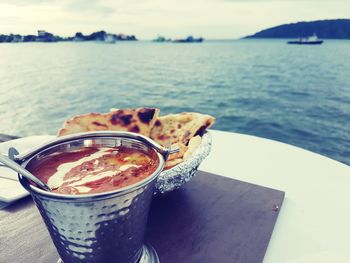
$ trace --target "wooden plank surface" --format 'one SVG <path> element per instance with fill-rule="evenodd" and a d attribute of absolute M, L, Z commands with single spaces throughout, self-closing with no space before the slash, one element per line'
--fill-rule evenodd
<path fill-rule="evenodd" d="M 167 194 L 158 197 L 153 201 L 146 236 L 146 241 L 155 247 L 159 255 L 161 262 L 171 263 L 186 262 L 211 262 L 262 263 L 279 211 L 273 207 L 282 205 L 284 193 L 279 191 L 199 171 L 198 175 L 182 188 Z M 56 262 L 58 256 L 47 231 L 36 208 L 30 198 L 26 198 L 0 211 L 0 262 L 8 262 L 25 263 L 29 262 L 42 263 Z"/>
<path fill-rule="evenodd" d="M 152 205 L 146 238 L 147 242 L 153 245 L 158 253 L 161 262 L 172 263 L 182 262 L 193 263 L 197 262 L 206 263 L 218 262 L 225 263 L 262 263 L 278 214 L 284 198 L 284 192 L 259 186 L 204 172 L 198 172 L 198 175 L 182 188 L 154 200 Z"/>

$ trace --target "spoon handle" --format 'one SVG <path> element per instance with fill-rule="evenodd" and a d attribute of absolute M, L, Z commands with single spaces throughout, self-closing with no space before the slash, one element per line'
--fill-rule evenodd
<path fill-rule="evenodd" d="M 25 169 L 14 161 L 10 159 L 4 155 L 0 154 L 0 162 L 4 164 L 6 166 L 22 175 L 28 179 L 34 182 L 41 188 L 48 191 L 52 191 L 51 190 L 46 184 L 41 181 L 31 173 L 27 170 Z"/>

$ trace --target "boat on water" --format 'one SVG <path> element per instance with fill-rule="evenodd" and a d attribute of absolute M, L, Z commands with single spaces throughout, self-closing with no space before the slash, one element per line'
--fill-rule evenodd
<path fill-rule="evenodd" d="M 159 37 L 151 41 L 156 42 L 160 42 L 158 43 L 167 42 L 171 42 L 171 39 L 170 38 L 166 38 L 162 36 L 157 36 Z"/>
<path fill-rule="evenodd" d="M 318 45 L 323 43 L 323 40 L 320 40 L 315 33 L 311 36 L 302 38 L 301 36 L 298 40 L 290 41 L 288 41 L 287 44 L 291 44 L 306 45 Z"/>
<path fill-rule="evenodd" d="M 195 38 L 192 36 L 188 36 L 187 38 L 183 39 L 176 39 L 171 42 L 176 43 L 199 43 L 204 41 L 204 38 L 200 37 L 199 38 Z"/>
<path fill-rule="evenodd" d="M 114 35 L 110 34 L 106 34 L 105 38 L 104 39 L 104 43 L 112 44 L 116 43 L 116 39 L 115 39 Z"/>

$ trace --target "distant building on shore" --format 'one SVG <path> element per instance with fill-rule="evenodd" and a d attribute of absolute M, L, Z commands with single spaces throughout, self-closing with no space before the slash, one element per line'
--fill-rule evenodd
<path fill-rule="evenodd" d="M 38 30 L 38 37 L 36 39 L 37 42 L 56 42 L 60 40 L 62 38 L 53 35 L 52 33 L 47 32 L 44 30 Z"/>
<path fill-rule="evenodd" d="M 80 32 L 78 32 L 72 37 L 68 37 L 64 38 L 53 34 L 41 29 L 37 31 L 37 35 L 27 35 L 23 36 L 18 34 L 12 34 L 8 35 L 0 34 L 0 43 L 5 42 L 5 43 L 32 42 L 46 42 L 69 41 L 101 41 L 109 43 L 113 43 L 116 41 L 137 41 L 137 39 L 134 35 L 118 34 L 114 34 L 108 33 L 104 31 L 100 31 L 94 32 L 88 35 L 84 35 Z"/>

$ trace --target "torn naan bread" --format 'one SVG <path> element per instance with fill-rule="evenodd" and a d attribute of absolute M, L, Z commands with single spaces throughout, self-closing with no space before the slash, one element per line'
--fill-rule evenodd
<path fill-rule="evenodd" d="M 167 170 L 173 167 L 182 162 L 183 162 L 183 159 L 181 158 L 176 158 L 178 159 L 168 160 L 166 162 L 164 168 L 164 170 Z"/>
<path fill-rule="evenodd" d="M 168 161 L 176 159 L 181 158 L 182 158 L 186 152 L 188 148 L 187 146 L 181 143 L 176 143 L 171 145 L 171 148 L 176 149 L 174 148 L 178 148 L 180 150 L 177 152 L 169 155 L 167 162 Z"/>
<path fill-rule="evenodd" d="M 183 158 L 184 161 L 188 159 L 192 156 L 199 146 L 202 140 L 201 136 L 197 135 L 195 137 L 191 138 L 188 144 L 187 151 L 184 153 Z"/>
<path fill-rule="evenodd" d="M 197 135 L 202 135 L 205 130 L 213 125 L 215 121 L 215 118 L 211 116 L 198 113 L 189 113 L 186 112 L 178 114 L 171 114 L 164 116 L 158 117 L 151 132 L 151 138 L 160 144 L 164 146 L 171 145 L 177 143 L 181 143 L 187 145 L 191 138 Z"/>
<path fill-rule="evenodd" d="M 82 132 L 104 130 L 127 131 L 138 133 L 151 138 L 160 144 L 166 147 L 179 148 L 179 152 L 170 155 L 165 165 L 165 170 L 169 169 L 186 160 L 195 152 L 201 142 L 201 136 L 205 130 L 214 124 L 215 118 L 211 116 L 198 113 L 186 113 L 174 114 L 158 117 L 159 113 L 159 109 L 151 108 L 139 108 L 135 109 L 113 109 L 108 113 L 94 113 L 79 115 L 67 120 L 59 131 L 58 136 Z"/>
<path fill-rule="evenodd" d="M 175 153 L 176 154 L 171 154 L 165 164 L 164 170 L 170 169 L 171 168 L 182 162 L 187 160 L 188 158 L 192 156 L 195 151 L 199 146 L 202 140 L 200 136 L 198 135 L 190 139 L 188 146 L 185 145 L 181 143 L 176 143 L 171 146 L 173 148 L 177 147 L 178 149 L 179 147 L 179 152 Z"/>
<path fill-rule="evenodd" d="M 93 131 L 105 130 L 122 131 L 126 131 L 138 133 L 146 136 L 150 137 L 151 130 L 157 118 L 159 113 L 159 109 L 153 108 L 138 108 L 136 109 L 127 109 L 113 110 L 108 113 L 103 114 L 99 113 L 93 113 L 80 115 L 76 116 L 65 122 L 62 128 L 58 131 L 58 136 L 62 136 L 75 133 Z"/>

